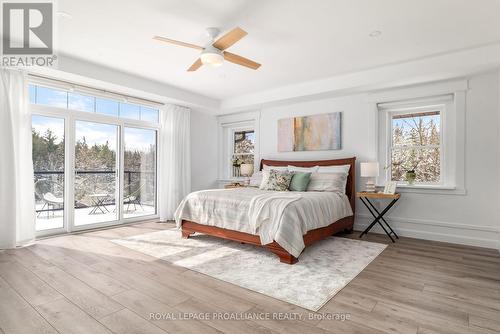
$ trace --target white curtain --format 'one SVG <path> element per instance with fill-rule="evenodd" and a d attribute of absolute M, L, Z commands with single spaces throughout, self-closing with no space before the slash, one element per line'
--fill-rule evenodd
<path fill-rule="evenodd" d="M 35 209 L 32 156 L 31 117 L 28 105 L 28 94 L 26 74 L 19 71 L 0 68 L 0 216 L 0 249 L 13 248 L 33 241 L 35 237 Z"/>
<path fill-rule="evenodd" d="M 164 106 L 160 113 L 161 128 L 159 144 L 160 144 L 160 166 L 159 177 L 160 181 L 159 190 L 159 196 L 160 220 L 164 221 L 173 219 L 174 213 L 181 200 L 191 191 L 190 141 L 190 109 L 188 108 L 170 104 Z"/>

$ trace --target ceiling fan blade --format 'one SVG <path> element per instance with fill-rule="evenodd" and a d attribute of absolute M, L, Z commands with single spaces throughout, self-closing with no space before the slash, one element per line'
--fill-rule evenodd
<path fill-rule="evenodd" d="M 238 27 L 236 27 L 213 43 L 213 46 L 219 49 L 220 50 L 224 50 L 228 48 L 247 35 L 247 32 L 242 29 Z"/>
<path fill-rule="evenodd" d="M 230 62 L 243 66 L 256 70 L 262 65 L 253 61 L 238 55 L 225 51 L 223 52 L 224 56 L 224 59 Z"/>
<path fill-rule="evenodd" d="M 171 39 L 164 37 L 158 36 L 154 36 L 153 39 L 155 40 L 164 42 L 177 45 L 191 48 L 199 50 L 203 50 L 203 47 L 189 43 L 184 42 Z"/>
<path fill-rule="evenodd" d="M 200 58 L 198 58 L 191 66 L 187 71 L 195 71 L 201 67 L 203 65 Z"/>

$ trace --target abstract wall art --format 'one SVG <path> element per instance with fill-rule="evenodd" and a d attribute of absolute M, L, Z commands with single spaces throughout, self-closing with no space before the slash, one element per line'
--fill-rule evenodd
<path fill-rule="evenodd" d="M 282 119 L 278 120 L 278 152 L 303 151 L 334 150 L 341 150 L 341 112 L 322 114 Z"/>

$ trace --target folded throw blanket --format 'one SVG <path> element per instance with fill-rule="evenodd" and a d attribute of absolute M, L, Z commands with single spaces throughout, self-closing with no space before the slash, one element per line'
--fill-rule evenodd
<path fill-rule="evenodd" d="M 248 213 L 250 226 L 254 234 L 258 234 L 263 245 L 268 244 L 273 242 L 276 233 L 280 227 L 284 211 L 289 204 L 300 199 L 302 196 L 299 194 L 278 192 L 276 193 L 268 193 L 255 196 L 250 201 Z"/>

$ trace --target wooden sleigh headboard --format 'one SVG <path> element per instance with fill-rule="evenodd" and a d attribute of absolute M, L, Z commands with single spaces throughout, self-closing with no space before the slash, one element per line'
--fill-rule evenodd
<path fill-rule="evenodd" d="M 356 167 L 355 163 L 356 157 L 340 159 L 327 160 L 305 161 L 294 161 L 276 160 L 272 160 L 262 159 L 260 163 L 260 170 L 262 170 L 264 164 L 270 166 L 288 166 L 288 165 L 300 167 L 328 166 L 343 165 L 350 165 L 349 173 L 347 178 L 346 191 L 346 195 L 348 196 L 353 212 L 355 212 L 355 196 L 356 192 L 355 183 L 355 177 Z"/>

